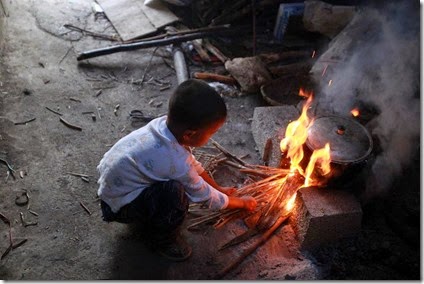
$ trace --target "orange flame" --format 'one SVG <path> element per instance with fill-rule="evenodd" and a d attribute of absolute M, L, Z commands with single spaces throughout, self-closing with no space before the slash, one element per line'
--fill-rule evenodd
<path fill-rule="evenodd" d="M 350 113 L 353 115 L 351 116 L 357 117 L 361 114 L 360 113 L 358 108 L 353 108 L 355 109 L 352 109 Z"/>
<path fill-rule="evenodd" d="M 286 204 L 284 208 L 287 212 L 289 212 L 294 208 L 295 202 L 296 197 L 297 193 L 294 193 L 293 195 Z"/>
<path fill-rule="evenodd" d="M 315 150 L 312 154 L 310 160 L 306 169 L 305 182 L 305 186 L 311 186 L 313 182 L 311 179 L 311 176 L 315 168 L 316 163 L 318 167 L 321 171 L 322 175 L 326 175 L 331 172 L 330 164 L 331 160 L 330 155 L 330 145 L 331 144 L 327 143 L 326 144 L 323 148 Z"/>
<path fill-rule="evenodd" d="M 305 177 L 305 182 L 301 187 L 309 186 L 318 184 L 318 181 L 313 180 L 312 175 L 317 167 L 319 174 L 324 175 L 329 174 L 331 170 L 330 165 L 331 160 L 330 153 L 330 144 L 328 143 L 321 149 L 313 151 L 305 172 L 300 165 L 300 163 L 304 156 L 303 146 L 307 139 L 309 127 L 313 124 L 314 120 L 308 117 L 308 110 L 312 104 L 313 94 L 312 92 L 306 92 L 300 88 L 299 95 L 308 98 L 303 107 L 300 117 L 296 120 L 288 124 L 285 134 L 285 138 L 280 141 L 280 150 L 287 155 L 285 156 L 290 159 L 290 173 L 288 176 L 294 175 L 296 171 Z M 292 210 L 294 206 L 296 196 L 295 192 L 284 205 L 284 209 L 288 212 Z"/>
<path fill-rule="evenodd" d="M 290 158 L 291 164 L 290 169 L 293 171 L 298 170 L 301 174 L 303 171 L 299 165 L 304 156 L 303 145 L 306 141 L 307 137 L 307 130 L 309 126 L 310 122 L 307 112 L 312 102 L 313 95 L 309 92 L 308 99 L 302 109 L 302 113 L 298 120 L 292 122 L 288 124 L 285 134 L 285 138 L 280 142 L 280 148 L 282 152 L 287 152 L 287 157 Z M 302 88 L 300 92 L 303 92 Z"/>
<path fill-rule="evenodd" d="M 308 98 L 313 95 L 312 92 L 308 92 L 302 88 L 299 89 L 299 93 L 298 95 L 305 98 Z"/>

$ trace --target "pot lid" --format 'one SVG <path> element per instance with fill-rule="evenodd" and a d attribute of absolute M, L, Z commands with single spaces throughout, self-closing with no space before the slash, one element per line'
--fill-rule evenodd
<path fill-rule="evenodd" d="M 347 164 L 362 161 L 370 154 L 373 147 L 372 138 L 366 128 L 356 121 L 349 118 L 334 116 L 324 116 L 316 119 L 308 130 L 308 137 L 306 143 L 308 147 L 312 150 L 323 148 L 326 143 L 330 142 L 330 155 L 332 162 L 343 164 Z"/>

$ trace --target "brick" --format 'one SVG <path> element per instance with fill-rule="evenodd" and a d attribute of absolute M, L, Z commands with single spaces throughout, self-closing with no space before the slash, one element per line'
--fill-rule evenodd
<path fill-rule="evenodd" d="M 359 232 L 361 228 L 362 210 L 358 200 L 350 192 L 326 188 L 309 187 L 300 189 L 297 194 L 295 205 L 290 221 L 300 243 L 301 249 L 308 249 L 322 245 L 343 238 L 353 236 Z"/>
<path fill-rule="evenodd" d="M 261 156 L 263 156 L 265 145 L 268 138 L 272 138 L 272 149 L 269 161 L 269 166 L 278 167 L 281 159 L 280 142 L 284 137 L 287 125 L 292 121 L 298 119 L 300 114 L 295 106 L 285 105 L 286 106 L 256 107 L 254 110 L 252 125 L 252 134 Z"/>

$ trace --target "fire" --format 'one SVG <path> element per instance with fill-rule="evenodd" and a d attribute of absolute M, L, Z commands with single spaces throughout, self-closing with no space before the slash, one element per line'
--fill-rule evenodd
<path fill-rule="evenodd" d="M 302 88 L 300 88 L 299 92 L 299 96 L 303 97 L 304 98 L 308 98 L 313 95 L 312 94 L 311 92 L 308 92 Z"/>
<path fill-rule="evenodd" d="M 308 136 L 308 128 L 313 125 L 314 120 L 308 117 L 308 110 L 312 103 L 313 96 L 312 92 L 306 92 L 300 88 L 299 95 L 308 98 L 303 107 L 300 117 L 296 120 L 288 124 L 285 134 L 285 138 L 281 140 L 280 145 L 281 152 L 286 154 L 286 155 L 290 160 L 290 171 L 293 176 L 296 171 L 306 178 L 302 187 L 320 184 L 314 180 L 312 174 L 317 170 L 323 177 L 331 172 L 330 164 L 331 160 L 330 153 L 330 144 L 328 143 L 321 149 L 314 150 L 306 167 L 306 171 L 304 171 L 300 165 L 301 162 L 304 157 L 304 152 L 303 148 Z M 293 208 L 296 192 L 295 192 L 285 204 L 284 209 L 289 211 Z"/>
<path fill-rule="evenodd" d="M 352 109 L 350 113 L 353 115 L 351 116 L 357 117 L 361 114 L 360 113 L 358 108 L 353 108 L 355 109 Z"/>
<path fill-rule="evenodd" d="M 331 160 L 330 155 L 330 144 L 326 143 L 325 147 L 321 149 L 316 150 L 312 153 L 309 164 L 308 165 L 306 170 L 305 181 L 305 186 L 309 186 L 313 185 L 313 180 L 311 180 L 311 176 L 315 168 L 315 164 L 319 168 L 322 175 L 324 176 L 330 173 L 331 170 L 330 165 Z"/>
<path fill-rule="evenodd" d="M 289 212 L 294 208 L 295 202 L 296 197 L 297 193 L 294 193 L 293 195 L 286 204 L 284 208 L 285 210 Z"/>
<path fill-rule="evenodd" d="M 302 109 L 302 113 L 298 120 L 292 122 L 288 125 L 285 133 L 285 137 L 280 143 L 280 149 L 283 153 L 287 151 L 287 157 L 290 158 L 291 164 L 290 170 L 293 171 L 298 170 L 301 174 L 303 171 L 299 164 L 302 160 L 304 156 L 303 145 L 307 139 L 307 130 L 310 124 L 310 120 L 307 114 L 307 111 L 311 105 L 313 96 L 312 93 L 308 93 L 308 99 Z M 303 92 L 302 88 L 300 92 Z"/>

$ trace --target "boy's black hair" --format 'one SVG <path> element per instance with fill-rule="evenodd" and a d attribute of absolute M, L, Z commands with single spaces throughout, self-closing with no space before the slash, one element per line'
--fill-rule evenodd
<path fill-rule="evenodd" d="M 168 119 L 174 124 L 184 128 L 194 130 L 206 127 L 215 122 L 225 119 L 227 114 L 227 109 L 224 101 L 216 91 L 206 83 L 202 81 L 194 79 L 189 79 L 179 85 L 169 100 L 168 113 Z"/>

